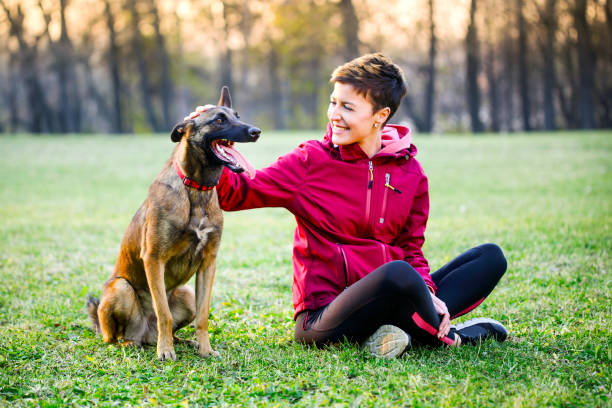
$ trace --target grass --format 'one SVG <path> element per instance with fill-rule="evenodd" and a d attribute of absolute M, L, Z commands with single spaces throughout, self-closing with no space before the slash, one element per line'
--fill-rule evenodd
<path fill-rule="evenodd" d="M 84 305 L 87 292 L 98 294 L 112 270 L 124 230 L 173 147 L 167 136 L 116 137 L 98 136 L 34 137 L 23 135 L 0 138 L 0 382 L 0 405 L 21 406 L 290 406 L 609 406 L 611 393 L 611 269 L 612 132 L 583 132 L 499 136 L 415 137 L 420 160 L 430 179 L 431 209 L 424 251 L 434 270 L 469 247 L 489 241 L 498 243 L 506 253 L 510 267 L 494 293 L 468 317 L 489 316 L 503 321 L 511 333 L 508 342 L 455 349 L 413 349 L 400 359 L 389 361 L 371 358 L 354 345 L 346 344 L 319 350 L 293 343 L 291 249 L 294 219 L 283 209 L 264 209 L 227 214 L 212 301 L 212 344 L 222 358 L 205 360 L 187 346 L 177 345 L 178 362 L 157 362 L 155 347 L 133 349 L 106 345 L 90 329 Z M 257 143 L 240 149 L 259 168 L 307 138 L 319 138 L 319 133 L 286 134 L 269 132 Z M 194 338 L 192 327 L 179 332 L 182 338 Z"/>

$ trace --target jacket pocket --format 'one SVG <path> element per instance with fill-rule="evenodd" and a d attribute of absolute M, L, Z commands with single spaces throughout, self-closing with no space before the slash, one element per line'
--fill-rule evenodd
<path fill-rule="evenodd" d="M 389 251 L 387 247 L 384 243 L 379 243 L 379 244 L 381 248 L 383 263 L 383 264 L 388 262 L 391 261 L 390 254 L 389 256 Z"/>
<path fill-rule="evenodd" d="M 391 255 L 388 246 L 378 241 L 373 240 L 364 245 L 337 244 L 338 259 L 337 263 L 340 270 L 344 275 L 345 281 L 347 287 L 351 285 L 391 259 Z"/>

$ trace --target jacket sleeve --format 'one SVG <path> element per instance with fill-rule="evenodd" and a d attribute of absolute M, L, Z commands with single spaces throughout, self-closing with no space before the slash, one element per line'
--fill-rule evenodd
<path fill-rule="evenodd" d="M 400 235 L 395 243 L 402 248 L 404 252 L 404 258 L 423 278 L 426 284 L 435 295 L 437 288 L 429 274 L 430 269 L 427 261 L 422 251 L 422 247 L 425 241 L 424 234 L 429 212 L 429 197 L 427 177 L 423 173 L 416 190 L 415 195 L 408 219 Z"/>
<path fill-rule="evenodd" d="M 305 178 L 307 169 L 307 153 L 305 145 L 301 145 L 291 152 L 281 157 L 274 163 L 268 167 L 257 171 L 255 176 L 252 180 L 244 173 L 237 174 L 224 167 L 217 189 L 220 206 L 224 211 L 232 211 L 265 207 L 284 207 L 291 210 L 299 189 Z"/>

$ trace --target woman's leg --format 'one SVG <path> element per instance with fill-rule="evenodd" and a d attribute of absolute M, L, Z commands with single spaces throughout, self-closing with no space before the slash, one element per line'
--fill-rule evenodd
<path fill-rule="evenodd" d="M 437 292 L 436 296 L 446 303 L 449 312 L 452 319 L 467 313 L 476 307 L 490 294 L 506 271 L 507 263 L 502 251 L 496 244 L 483 244 L 465 252 L 432 274 L 432 278 L 437 287 Z"/>
<path fill-rule="evenodd" d="M 404 261 L 392 261 L 380 267 L 345 290 L 327 306 L 316 311 L 302 312 L 297 319 L 295 329 L 295 337 L 297 341 L 320 345 L 337 342 L 345 338 L 351 341 L 362 342 L 376 331 L 381 325 L 394 325 L 409 333 L 416 342 L 432 345 L 452 344 L 453 339 L 446 337 L 441 340 L 436 337 L 437 329 L 440 323 L 440 319 L 434 308 L 429 291 L 422 278 L 414 268 Z"/>

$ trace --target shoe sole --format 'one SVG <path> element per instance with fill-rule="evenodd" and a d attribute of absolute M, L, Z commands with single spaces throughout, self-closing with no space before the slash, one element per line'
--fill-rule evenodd
<path fill-rule="evenodd" d="M 503 327 L 503 326 L 499 321 L 489 318 L 475 318 L 462 323 L 463 324 L 454 325 L 452 326 L 458 331 L 468 326 L 470 326 L 481 323 L 486 323 L 495 324 Z"/>
<path fill-rule="evenodd" d="M 497 326 L 502 329 L 503 329 L 503 333 L 500 334 L 501 338 L 496 335 L 491 336 L 495 339 L 500 342 L 505 341 L 508 335 L 507 329 L 503 325 L 502 323 L 494 319 L 481 317 L 483 318 L 475 318 L 467 321 L 461 324 L 454 326 L 458 333 L 461 329 L 481 323 L 487 323 L 493 326 Z"/>
<path fill-rule="evenodd" d="M 368 350 L 373 356 L 381 358 L 390 359 L 397 357 L 403 353 L 410 343 L 410 336 L 398 327 L 390 325 L 383 325 L 371 336 L 364 342 L 364 348 Z"/>

